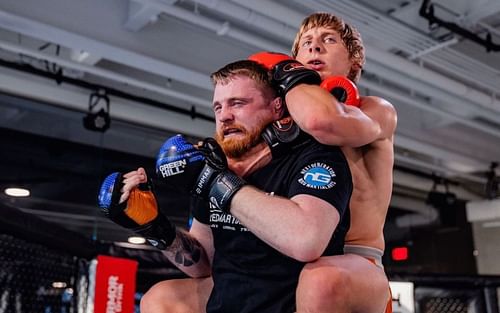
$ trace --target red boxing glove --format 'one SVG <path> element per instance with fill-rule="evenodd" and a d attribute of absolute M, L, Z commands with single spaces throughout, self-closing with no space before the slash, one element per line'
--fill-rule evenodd
<path fill-rule="evenodd" d="M 341 76 L 332 76 L 327 78 L 321 82 L 320 86 L 325 89 L 329 92 L 340 102 L 350 105 L 358 107 L 360 106 L 360 98 L 358 90 L 356 86 L 352 81 L 345 77 Z"/>
<path fill-rule="evenodd" d="M 302 64 L 289 56 L 281 53 L 267 52 L 260 52 L 250 56 L 248 59 L 262 65 L 271 72 L 273 83 L 279 92 L 281 96 L 285 96 L 288 91 L 297 85 L 302 84 L 308 84 L 319 85 L 321 81 L 320 75 L 315 71 L 307 68 Z"/>
<path fill-rule="evenodd" d="M 272 52 L 259 52 L 254 54 L 253 54 L 248 57 L 248 60 L 254 61 L 262 65 L 268 69 L 268 70 L 272 70 L 277 64 L 283 61 L 290 60 L 294 60 L 289 56 L 287 55 L 282 53 Z"/>

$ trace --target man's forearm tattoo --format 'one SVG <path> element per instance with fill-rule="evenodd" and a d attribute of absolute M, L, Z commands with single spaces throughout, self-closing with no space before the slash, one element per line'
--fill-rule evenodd
<path fill-rule="evenodd" d="M 181 231 L 177 231 L 177 235 L 175 240 L 173 242 L 167 249 L 168 252 L 172 254 L 174 262 L 182 266 L 187 267 L 191 266 L 200 261 L 201 258 L 202 248 L 198 241 L 187 234 Z"/>

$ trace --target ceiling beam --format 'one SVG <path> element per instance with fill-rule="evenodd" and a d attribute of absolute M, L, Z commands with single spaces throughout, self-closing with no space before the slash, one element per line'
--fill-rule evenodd
<path fill-rule="evenodd" d="M 500 1 L 496 0 L 491 0 L 481 3 L 476 3 L 470 6 L 471 10 L 465 13 L 457 19 L 459 22 L 459 24 L 471 26 L 471 25 L 475 25 L 483 19 L 489 16 L 496 14 L 500 11 Z"/>
<path fill-rule="evenodd" d="M 114 46 L 111 44 L 97 40 L 30 19 L 19 16 L 6 11 L 0 10 L 0 27 L 11 31 L 43 40 L 80 51 L 84 50 L 90 53 L 102 56 L 103 58 L 158 75 L 170 77 L 174 79 L 189 85 L 201 87 L 208 90 L 213 89 L 208 76 L 209 75 L 191 70 L 129 50 Z"/>
<path fill-rule="evenodd" d="M 128 0 L 128 15 L 127 19 L 123 25 L 124 28 L 129 31 L 136 32 L 140 30 L 150 23 L 156 22 L 161 11 L 139 2 L 134 0 Z M 172 0 L 168 2 L 172 4 L 177 0 Z"/>
<path fill-rule="evenodd" d="M 135 78 L 117 73 L 104 69 L 66 60 L 60 57 L 50 55 L 37 51 L 25 48 L 24 47 L 0 40 L 0 48 L 15 53 L 19 53 L 39 59 L 51 62 L 68 69 L 71 69 L 88 73 L 117 82 L 154 92 L 163 95 L 185 101 L 191 104 L 201 106 L 208 108 L 212 108 L 211 101 L 181 92 L 166 88 Z"/>
<path fill-rule="evenodd" d="M 199 137 L 207 137 L 205 136 L 214 132 L 214 123 L 198 119 L 194 120 L 189 116 L 168 111 L 140 103 L 129 101 L 114 97 L 110 97 L 111 107 L 110 114 L 112 118 L 142 126 L 155 128 L 161 130 L 176 131 Z M 34 76 L 11 71 L 3 70 L 0 74 L 0 82 L 1 80 L 0 90 L 7 93 L 28 97 L 47 103 L 54 104 L 72 110 L 84 112 L 88 112 L 88 103 L 90 92 L 87 90 L 76 88 L 62 88 L 53 81 L 45 79 L 34 79 Z"/>
<path fill-rule="evenodd" d="M 243 42 L 250 44 L 257 48 L 266 47 L 266 50 L 287 53 L 287 50 L 283 45 L 277 44 L 274 41 L 266 39 L 262 37 L 239 29 L 234 27 L 227 21 L 216 21 L 212 19 L 181 8 L 174 5 L 169 5 L 157 0 L 141 0 L 142 2 L 161 10 L 165 13 L 170 15 L 175 18 L 185 21 L 212 31 L 220 36 L 224 36 Z"/>

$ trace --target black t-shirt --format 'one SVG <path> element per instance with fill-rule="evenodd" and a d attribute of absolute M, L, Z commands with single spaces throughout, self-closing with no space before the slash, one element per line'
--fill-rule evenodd
<path fill-rule="evenodd" d="M 203 209 L 194 211 L 194 216 L 198 221 L 210 225 L 213 233 L 215 251 L 212 276 L 214 281 L 214 286 L 207 307 L 207 313 L 218 312 L 239 313 L 272 313 L 295 312 L 295 292 L 300 272 L 305 264 L 279 252 L 255 236 L 231 214 L 227 214 L 211 206 L 209 212 Z M 289 198 L 299 194 L 313 195 L 330 203 L 338 210 L 341 219 L 328 246 L 323 255 L 343 254 L 344 239 L 350 223 L 348 205 L 352 190 L 352 180 L 348 164 L 340 148 L 322 145 L 313 141 L 296 149 L 293 154 L 274 160 L 266 166 L 245 178 L 248 183 L 268 193 Z M 266 210 L 264 206 L 255 210 Z"/>

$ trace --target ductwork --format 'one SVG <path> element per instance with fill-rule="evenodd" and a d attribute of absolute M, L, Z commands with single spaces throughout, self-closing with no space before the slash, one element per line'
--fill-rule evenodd
<path fill-rule="evenodd" d="M 435 85 L 429 84 L 425 81 L 417 80 L 406 74 L 382 64 L 374 60 L 365 65 L 365 69 L 367 73 L 373 74 L 385 80 L 395 82 L 402 85 L 410 87 L 412 91 L 431 96 L 434 100 L 442 102 L 444 107 L 446 106 L 450 111 L 461 112 L 463 117 L 469 117 L 480 116 L 485 119 L 492 119 L 500 121 L 500 117 L 493 110 L 487 109 L 479 105 L 453 93 L 447 92 Z M 361 80 L 360 84 L 362 84 L 364 80 Z"/>
<path fill-rule="evenodd" d="M 273 42 L 240 30 L 232 27 L 229 22 L 218 22 L 198 14 L 193 13 L 173 5 L 166 4 L 157 0 L 142 0 L 141 2 L 146 5 L 150 5 L 159 10 L 174 17 L 199 26 L 212 31 L 221 36 L 224 36 L 248 43 L 256 47 L 268 47 L 269 51 L 285 52 L 282 46 L 278 45 Z"/>
<path fill-rule="evenodd" d="M 287 24 L 279 22 L 275 19 L 268 18 L 268 17 L 258 13 L 254 10 L 250 10 L 239 5 L 223 0 L 193 0 L 194 2 L 212 10 L 223 14 L 226 16 L 237 19 L 254 27 L 283 39 L 284 41 L 291 40 L 295 37 L 296 29 L 287 25 Z M 283 16 L 283 12 L 279 15 Z"/>
<path fill-rule="evenodd" d="M 174 75 L 176 80 L 191 85 L 200 86 L 210 91 L 212 87 L 207 75 L 183 68 L 174 64 L 159 60 L 102 42 L 48 25 L 40 22 L 15 15 L 5 11 L 0 11 L 0 27 L 11 31 L 62 45 L 77 50 L 85 50 L 113 61 L 148 72 L 163 76 L 167 73 Z"/>
<path fill-rule="evenodd" d="M 80 63 L 62 59 L 63 58 L 48 55 L 31 49 L 27 49 L 4 41 L 0 41 L 0 48 L 10 52 L 17 53 L 57 64 L 63 67 L 96 75 L 96 76 L 104 78 L 154 92 L 163 95 L 185 101 L 189 103 L 209 108 L 211 108 L 211 104 L 208 100 L 196 97 L 170 89 L 164 88 L 154 84 L 148 83 L 143 80 L 136 79 L 107 70 L 92 66 Z"/>
<path fill-rule="evenodd" d="M 424 0 L 420 9 L 419 12 L 420 15 L 428 20 L 430 24 L 436 24 L 445 28 L 466 38 L 484 46 L 487 52 L 494 51 L 500 51 L 500 45 L 492 42 L 491 38 L 491 34 L 487 34 L 486 38 L 482 38 L 469 30 L 461 27 L 455 23 L 441 19 L 435 16 L 434 11 L 434 6 L 429 4 L 429 0 Z"/>
<path fill-rule="evenodd" d="M 424 82 L 432 86 L 435 86 L 471 102 L 495 112 L 500 113 L 500 101 L 492 96 L 471 88 L 462 83 L 448 78 L 448 77 L 426 69 L 402 58 L 392 55 L 373 47 L 367 47 L 368 52 L 367 55 L 368 59 L 372 59 L 387 67 L 401 70 L 404 69 L 404 74 L 416 80 Z"/>
<path fill-rule="evenodd" d="M 431 224 L 437 221 L 439 217 L 439 213 L 436 208 L 432 207 L 428 205 L 422 200 L 416 200 L 404 197 L 405 198 L 393 194 L 391 201 L 391 206 L 396 207 L 410 211 L 415 213 L 406 214 L 402 216 L 396 218 L 395 223 L 399 228 L 415 227 L 419 226 L 423 226 Z"/>

